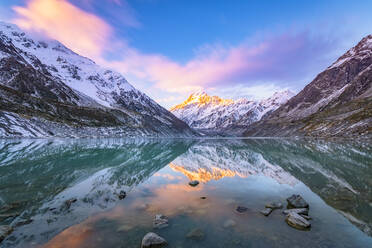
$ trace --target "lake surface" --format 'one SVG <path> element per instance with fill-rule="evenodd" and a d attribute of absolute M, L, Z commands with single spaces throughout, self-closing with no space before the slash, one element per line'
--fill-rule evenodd
<path fill-rule="evenodd" d="M 190 140 L 174 139 L 152 140 L 117 139 L 83 139 L 79 140 L 0 140 L 0 214 L 14 216 L 0 220 L 0 225 L 14 225 L 14 232 L 1 243 L 0 247 L 87 247 L 91 248 L 130 247 L 138 248 L 144 235 L 148 232 L 155 232 L 165 238 L 171 247 L 320 247 L 372 247 L 372 147 L 370 143 L 352 143 L 348 141 L 335 141 L 263 139 L 224 139 Z M 287 225 L 282 210 L 275 210 L 268 218 L 259 213 L 268 202 L 279 201 L 286 206 L 286 199 L 293 194 L 301 194 L 310 205 L 311 229 L 306 231 L 297 230 Z M 169 217 L 169 226 L 160 230 L 153 230 L 153 219 L 156 214 L 163 214 Z M 198 240 L 188 238 L 187 233 L 198 228 L 202 234 Z M 249 210 L 239 215 L 235 210 L 239 206 L 244 206 Z M 189 180 L 197 180 L 201 183 L 194 188 L 188 185 Z M 119 199 L 120 190 L 128 194 L 124 199 Z"/>

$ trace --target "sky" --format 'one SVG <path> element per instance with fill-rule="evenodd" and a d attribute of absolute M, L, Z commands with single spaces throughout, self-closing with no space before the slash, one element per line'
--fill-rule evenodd
<path fill-rule="evenodd" d="M 209 94 L 231 99 L 243 98 L 260 99 L 268 97 L 276 91 L 287 89 L 297 93 L 319 73 L 330 65 L 340 56 L 365 36 L 372 33 L 372 0 L 325 0 L 297 1 L 291 0 L 273 1 L 237 0 L 231 1 L 213 0 L 28 0 L 0 0 L 0 20 L 13 23 L 30 32 L 36 32 L 49 38 L 56 39 L 77 53 L 95 60 L 98 64 L 115 70 L 123 74 L 131 84 L 151 97 L 163 106 L 168 108 L 185 100 L 192 92 L 203 90 Z"/>

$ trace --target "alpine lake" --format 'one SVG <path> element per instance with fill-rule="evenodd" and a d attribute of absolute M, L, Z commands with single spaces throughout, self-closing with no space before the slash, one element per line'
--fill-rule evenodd
<path fill-rule="evenodd" d="M 289 139 L 45 139 L 9 139 L 0 141 L 0 225 L 11 227 L 11 233 L 0 243 L 0 247 L 91 248 L 106 248 L 117 247 L 140 248 L 143 237 L 151 231 L 164 238 L 170 247 L 178 248 L 269 247 L 288 248 L 325 247 L 372 247 L 372 143 L 342 140 Z M 298 194 L 309 205 L 308 212 L 310 227 L 300 230 L 289 225 L 286 221 L 287 198 Z M 275 209 L 267 217 L 260 212 L 271 202 L 283 205 L 281 209 Z M 163 215 L 166 220 L 161 227 L 154 225 L 155 215 Z M 192 181 L 198 181 L 195 186 L 188 185 Z"/>

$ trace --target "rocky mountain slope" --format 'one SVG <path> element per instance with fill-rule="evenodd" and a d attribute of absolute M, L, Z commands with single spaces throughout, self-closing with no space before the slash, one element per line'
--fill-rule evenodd
<path fill-rule="evenodd" d="M 69 136 L 77 137 L 86 136 L 139 136 L 188 136 L 196 134 L 187 125 L 147 96 L 130 85 L 123 76 L 110 70 L 104 69 L 91 60 L 75 53 L 57 41 L 41 40 L 23 32 L 17 26 L 0 22 L 0 137 L 24 137 Z"/>
<path fill-rule="evenodd" d="M 255 101 L 246 99 L 232 100 L 223 99 L 217 96 L 210 96 L 203 92 L 197 92 L 191 95 L 187 100 L 180 104 L 171 108 L 170 111 L 179 118 L 187 123 L 193 128 L 197 129 L 222 130 L 235 125 L 247 126 L 261 119 L 266 114 L 270 113 L 289 100 L 294 94 L 287 90 L 282 92 L 278 92 L 269 98 L 259 101 Z"/>
<path fill-rule="evenodd" d="M 318 76 L 298 94 L 292 98 L 285 104 L 272 113 L 248 128 L 245 133 L 246 136 L 291 136 L 295 135 L 304 136 L 363 136 L 367 137 L 371 136 L 372 124 L 372 34 L 361 40 L 357 45 L 348 51 L 324 71 L 317 75 Z"/>

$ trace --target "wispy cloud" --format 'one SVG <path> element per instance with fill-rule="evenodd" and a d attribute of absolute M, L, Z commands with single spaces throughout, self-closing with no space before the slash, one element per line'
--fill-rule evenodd
<path fill-rule="evenodd" d="M 239 84 L 251 84 L 258 81 L 294 81 L 297 77 L 306 75 L 311 67 L 318 66 L 319 61 L 327 55 L 331 46 L 335 46 L 336 40 L 321 36 L 313 37 L 309 32 L 301 32 L 299 33 L 288 33 L 267 37 L 257 43 L 253 44 L 247 42 L 234 46 L 229 47 L 219 46 L 210 47 L 199 52 L 194 58 L 184 64 L 177 63 L 164 56 L 144 54 L 134 49 L 127 48 L 126 60 L 121 61 L 111 62 L 111 66 L 113 66 L 125 73 L 130 73 L 134 74 L 138 77 L 155 82 L 157 87 L 173 92 L 181 92 L 202 87 L 210 87 L 220 85 L 231 86 Z"/>
<path fill-rule="evenodd" d="M 280 89 L 286 82 L 298 80 L 307 76 L 314 68 L 318 69 L 324 58 L 337 47 L 338 40 L 325 35 L 319 34 L 315 36 L 309 31 L 293 31 L 263 35 L 258 38 L 245 40 L 239 44 L 227 45 L 211 44 L 199 48 L 193 58 L 185 63 L 180 63 L 160 54 L 150 54 L 144 53 L 130 45 L 124 40 L 115 37 L 114 28 L 106 21 L 86 9 L 90 7 L 94 10 L 94 0 L 82 0 L 81 3 L 87 8 L 81 9 L 67 0 L 29 0 L 24 7 L 17 6 L 13 7 L 16 14 L 14 22 L 23 28 L 44 33 L 49 37 L 60 41 L 73 50 L 85 56 L 91 57 L 101 64 L 113 68 L 127 76 L 147 83 L 149 87 L 173 94 L 178 93 L 172 98 L 168 95 L 159 96 L 160 101 L 165 103 L 176 101 L 182 95 L 201 88 L 230 88 L 254 97 L 265 97 L 275 89 Z M 126 1 L 112 0 L 105 0 L 111 3 L 125 8 L 131 11 Z M 108 52 L 113 52 L 113 48 L 117 59 L 112 61 L 106 56 Z M 134 19 L 132 27 L 138 25 Z M 127 26 L 132 26 L 129 21 Z M 277 84 L 273 85 L 274 80 Z"/>
<path fill-rule="evenodd" d="M 13 8 L 17 15 L 13 22 L 22 28 L 44 33 L 47 36 L 60 41 L 73 50 L 83 55 L 95 57 L 101 55 L 109 44 L 112 33 L 112 28 L 105 21 L 94 15 L 86 12 L 78 8 L 66 0 L 30 0 L 25 7 L 21 7 L 17 6 Z"/>

